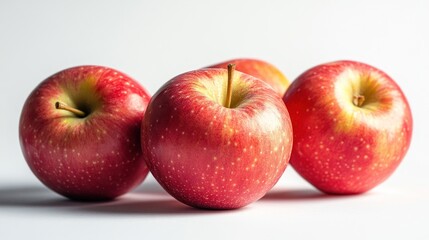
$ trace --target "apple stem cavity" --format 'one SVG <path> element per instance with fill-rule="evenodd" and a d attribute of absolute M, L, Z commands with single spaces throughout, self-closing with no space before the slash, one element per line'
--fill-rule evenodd
<path fill-rule="evenodd" d="M 361 107 L 363 104 L 365 100 L 365 96 L 364 96 L 360 94 L 356 94 L 358 95 L 354 95 L 353 98 L 353 104 L 358 107 Z"/>
<path fill-rule="evenodd" d="M 228 64 L 228 68 L 227 66 L 228 72 L 228 76 L 227 91 L 225 105 L 226 108 L 231 108 L 232 94 L 232 83 L 234 75 L 235 66 L 237 66 L 234 64 Z"/>
<path fill-rule="evenodd" d="M 77 116 L 82 118 L 86 116 L 86 113 L 78 109 L 71 107 L 66 104 L 60 102 L 56 102 L 55 104 L 55 108 L 58 109 L 65 110 L 71 112 Z"/>

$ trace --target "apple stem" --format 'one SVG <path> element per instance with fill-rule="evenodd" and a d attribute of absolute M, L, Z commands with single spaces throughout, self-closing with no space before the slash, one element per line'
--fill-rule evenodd
<path fill-rule="evenodd" d="M 227 92 L 225 106 L 225 107 L 229 108 L 231 107 L 232 93 L 232 83 L 234 75 L 235 65 L 236 64 L 228 64 L 228 68 L 227 66 L 228 71 L 228 75 Z"/>
<path fill-rule="evenodd" d="M 363 95 L 357 94 L 358 95 L 354 95 L 353 98 L 353 104 L 358 107 L 361 107 L 363 104 L 365 100 L 365 97 Z"/>
<path fill-rule="evenodd" d="M 84 112 L 80 110 L 69 106 L 65 104 L 60 102 L 56 102 L 55 104 L 55 108 L 57 109 L 66 110 L 73 113 L 79 117 L 84 117 L 86 116 L 85 112 Z"/>

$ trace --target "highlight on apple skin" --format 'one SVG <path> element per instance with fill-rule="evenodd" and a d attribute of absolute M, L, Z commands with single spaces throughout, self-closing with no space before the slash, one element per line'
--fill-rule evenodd
<path fill-rule="evenodd" d="M 262 60 L 247 58 L 237 58 L 210 66 L 207 68 L 222 68 L 226 69 L 229 64 L 236 64 L 236 70 L 255 77 L 267 83 L 278 93 L 280 97 L 283 97 L 290 83 L 288 79 L 285 76 L 277 67 L 272 64 Z"/>
<path fill-rule="evenodd" d="M 265 83 L 251 76 L 237 71 L 230 77 L 233 81 L 227 81 L 229 72 L 225 69 L 203 69 L 185 73 L 174 78 L 165 84 L 151 99 L 142 126 L 142 148 L 149 168 L 155 178 L 165 190 L 178 200 L 193 207 L 211 209 L 233 209 L 245 206 L 261 198 L 278 180 L 287 166 L 292 146 L 292 129 L 288 112 L 281 98 Z M 226 103 L 228 89 L 232 89 L 230 105 Z M 229 82 L 231 87 L 227 87 Z"/>
<path fill-rule="evenodd" d="M 398 85 L 385 73 L 369 65 L 353 61 L 338 61 L 320 65 L 309 69 L 301 75 L 291 84 L 284 97 L 284 101 L 289 111 L 293 126 L 294 136 L 294 143 L 290 162 L 294 169 L 305 179 L 321 191 L 334 194 L 355 194 L 365 192 L 373 188 L 388 178 L 398 166 L 404 157 L 409 147 L 412 134 L 412 117 L 409 105 L 405 96 Z"/>
<path fill-rule="evenodd" d="M 144 161 L 140 145 L 140 132 L 141 122 L 150 97 L 146 90 L 137 82 L 128 76 L 116 70 L 107 67 L 97 66 L 80 66 L 61 71 L 49 77 L 38 85 L 28 97 L 23 107 L 19 124 L 19 136 L 22 152 L 30 168 L 40 181 L 54 191 L 68 198 L 78 200 L 105 200 L 112 199 L 127 192 L 144 180 L 148 173 L 148 169 Z"/>

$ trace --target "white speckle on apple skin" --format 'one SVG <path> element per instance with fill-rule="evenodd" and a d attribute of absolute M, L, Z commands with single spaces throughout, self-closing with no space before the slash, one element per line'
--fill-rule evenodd
<path fill-rule="evenodd" d="M 109 68 L 91 67 L 84 66 L 70 69 L 52 76 L 43 82 L 29 97 L 24 106 L 20 122 L 20 140 L 24 155 L 30 167 L 38 178 L 46 185 L 55 191 L 69 198 L 82 200 L 99 199 L 111 199 L 126 192 L 140 182 L 147 175 L 147 168 L 144 163 L 139 145 L 140 141 L 138 134 L 142 117 L 141 113 L 145 110 L 149 97 L 140 86 L 127 76 L 117 73 L 115 77 L 109 77 L 113 73 Z M 100 92 L 94 92 L 94 95 L 101 94 L 103 96 L 116 91 L 117 96 L 112 96 L 108 99 L 116 99 L 114 104 L 106 104 L 104 110 L 96 113 L 108 119 L 117 116 L 120 108 L 121 115 L 118 120 L 135 122 L 129 125 L 129 129 L 123 128 L 122 123 L 103 126 L 109 123 L 102 120 L 96 124 L 96 114 L 90 116 L 84 120 L 80 119 L 74 120 L 69 113 L 53 108 L 53 102 L 60 100 L 69 93 L 70 89 L 79 89 L 80 83 L 94 79 L 104 74 L 104 82 L 108 87 L 99 86 Z M 119 96 L 128 96 L 135 104 L 138 95 L 140 108 L 128 111 L 126 106 L 137 106 L 120 100 Z M 104 175 L 114 171 L 118 172 L 112 175 L 114 184 L 106 183 Z M 29 140 L 30 133 L 40 130 L 35 136 L 34 140 Z M 108 144 L 110 139 L 118 139 L 117 144 Z M 70 99 L 65 97 L 64 101 L 70 104 Z M 72 143 L 74 139 L 79 139 L 76 144 Z M 107 162 L 117 163 L 106 166 Z M 134 146 L 130 146 L 130 141 L 134 142 Z M 29 109 L 37 109 L 36 113 Z M 113 149 L 117 150 L 113 153 L 109 153 Z M 121 132 L 115 137 L 115 132 Z M 62 84 L 62 88 L 57 87 Z"/>
<path fill-rule="evenodd" d="M 243 113 L 235 109 L 229 110 L 213 102 L 202 94 L 196 95 L 194 90 L 185 88 L 183 84 L 174 83 L 170 82 L 170 86 L 161 88 L 152 100 L 148 108 L 147 114 L 142 125 L 142 145 L 143 151 L 148 153 L 147 162 L 154 176 L 169 193 L 179 200 L 192 206 L 207 208 L 235 208 L 244 206 L 258 199 L 275 184 L 286 166 L 291 148 L 291 129 L 290 122 L 285 121 L 287 117 L 287 111 L 278 114 L 277 108 L 285 109 L 281 100 L 276 96 L 276 108 L 269 105 L 271 100 L 263 99 L 258 99 L 261 108 L 266 110 L 263 118 L 259 116 L 260 112 L 248 106 Z M 182 161 L 169 164 L 163 164 L 179 153 Z M 234 123 L 240 114 L 246 114 L 245 121 L 240 124 Z M 181 95 L 173 99 L 169 97 L 165 90 L 170 93 L 182 91 Z M 160 112 L 151 111 L 152 107 L 160 104 L 164 106 Z M 273 89 L 266 90 L 265 86 L 258 89 L 259 93 Z M 162 117 L 174 114 L 174 119 Z M 156 125 L 151 123 L 156 119 L 160 119 Z M 176 131 L 165 131 L 166 127 Z M 258 153 L 261 159 L 253 157 Z M 278 151 L 281 142 L 282 151 Z M 211 112 L 208 116 L 204 111 Z M 263 154 L 270 151 L 271 155 Z M 277 151 L 274 155 L 273 149 Z M 260 84 L 258 80 L 256 85 Z"/>
<path fill-rule="evenodd" d="M 394 171 L 407 151 L 412 130 L 411 113 L 405 98 L 396 84 L 384 73 L 367 65 L 348 61 L 340 61 L 329 64 L 329 74 L 317 66 L 302 74 L 290 87 L 284 98 L 285 103 L 290 111 L 292 121 L 294 125 L 294 145 L 291 159 L 291 163 L 294 167 L 305 179 L 324 192 L 340 194 L 359 193 L 367 191 L 383 181 Z M 353 97 L 351 90 L 365 84 L 369 86 L 380 86 L 378 98 L 380 102 L 373 102 L 364 109 L 360 109 L 351 102 Z M 362 74 L 370 72 L 372 77 L 363 81 L 379 81 L 373 85 L 368 82 L 360 83 Z M 315 139 L 323 139 L 325 151 L 314 154 L 314 148 L 320 148 L 320 143 Z M 406 137 L 391 137 L 399 134 L 404 128 Z M 310 86 L 325 86 L 324 90 L 316 89 Z M 301 109 L 316 109 L 302 114 Z M 382 106 L 380 111 L 374 111 L 376 106 Z M 326 76 L 322 79 L 316 77 L 321 75 Z"/>

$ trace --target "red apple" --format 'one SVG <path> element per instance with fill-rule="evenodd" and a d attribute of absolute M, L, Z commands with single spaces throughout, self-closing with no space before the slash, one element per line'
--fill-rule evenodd
<path fill-rule="evenodd" d="M 150 101 L 142 126 L 142 147 L 148 166 L 156 180 L 174 197 L 185 204 L 199 208 L 222 209 L 232 209 L 242 207 L 261 198 L 278 180 L 284 171 L 289 159 L 292 142 L 292 133 L 290 119 L 286 108 L 280 97 L 265 83 L 249 75 L 237 71 L 233 77 L 231 68 L 228 82 L 227 69 L 203 69 L 185 73 L 172 79 L 159 90 Z M 229 95 L 232 103 L 228 102 Z"/>
<path fill-rule="evenodd" d="M 245 73 L 260 79 L 268 83 L 282 98 L 286 90 L 290 84 L 288 80 L 280 70 L 273 65 L 267 62 L 256 59 L 240 58 L 238 59 L 234 59 L 213 65 L 207 68 L 225 68 L 226 70 L 228 64 L 235 64 L 238 71 Z"/>
<path fill-rule="evenodd" d="M 371 66 L 362 63 L 351 61 L 338 61 L 317 66 L 306 71 L 295 80 L 285 94 L 284 99 L 292 120 L 294 135 L 294 144 L 291 157 L 291 164 L 298 173 L 317 188 L 326 193 L 341 194 L 353 194 L 368 191 L 382 182 L 390 176 L 398 166 L 406 153 L 410 143 L 412 131 L 412 118 L 410 108 L 406 99 L 398 85 L 385 73 Z"/>
<path fill-rule="evenodd" d="M 141 122 L 150 97 L 144 88 L 128 76 L 116 70 L 99 66 L 80 66 L 61 71 L 43 81 L 30 95 L 23 106 L 19 126 L 19 134 L 22 151 L 29 166 L 35 175 L 48 187 L 58 193 L 72 199 L 83 200 L 98 200 L 111 199 L 125 193 L 142 181 L 148 173 L 148 169 L 144 161 L 140 145 L 140 132 Z"/>

